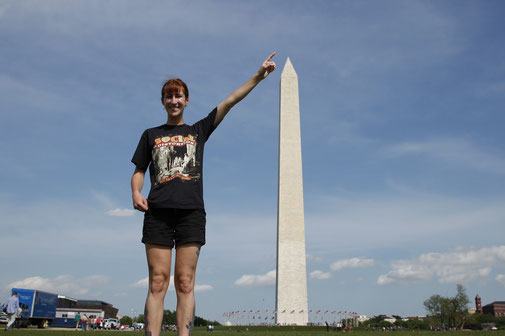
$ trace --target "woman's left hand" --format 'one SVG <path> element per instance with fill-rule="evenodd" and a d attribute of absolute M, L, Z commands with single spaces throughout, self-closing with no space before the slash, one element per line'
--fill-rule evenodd
<path fill-rule="evenodd" d="M 266 78 L 268 75 L 276 69 L 276 63 L 270 60 L 275 56 L 276 52 L 274 52 L 267 57 L 267 58 L 262 64 L 259 70 L 258 69 L 258 73 L 262 79 Z"/>

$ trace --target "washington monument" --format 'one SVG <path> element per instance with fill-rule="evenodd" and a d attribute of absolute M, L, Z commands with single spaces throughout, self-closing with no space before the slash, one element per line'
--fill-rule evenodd
<path fill-rule="evenodd" d="M 298 78 L 290 59 L 288 58 L 281 75 L 280 86 L 280 114 L 278 200 L 277 256 L 276 301 L 277 323 L 282 324 L 308 325 L 308 318 L 307 286 L 304 217 L 301 145 L 298 85 Z"/>

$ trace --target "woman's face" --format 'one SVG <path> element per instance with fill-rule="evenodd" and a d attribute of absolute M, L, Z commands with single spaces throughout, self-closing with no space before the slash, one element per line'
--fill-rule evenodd
<path fill-rule="evenodd" d="M 162 103 L 166 110 L 170 119 L 174 119 L 182 116 L 184 109 L 187 105 L 189 103 L 189 99 L 185 95 L 181 89 L 177 92 L 166 93 L 162 99 Z"/>

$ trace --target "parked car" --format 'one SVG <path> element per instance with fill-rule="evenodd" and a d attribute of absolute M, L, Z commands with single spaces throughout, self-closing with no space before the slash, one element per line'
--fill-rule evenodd
<path fill-rule="evenodd" d="M 104 324 L 104 328 L 108 330 L 119 330 L 120 328 L 120 322 L 115 318 L 109 318 L 105 320 Z"/>

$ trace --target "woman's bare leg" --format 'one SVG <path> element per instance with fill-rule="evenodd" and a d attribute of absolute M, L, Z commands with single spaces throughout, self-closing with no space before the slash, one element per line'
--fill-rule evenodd
<path fill-rule="evenodd" d="M 167 247 L 149 244 L 146 244 L 146 251 L 149 273 L 149 288 L 148 295 L 146 300 L 144 316 L 145 316 L 145 333 L 149 336 L 160 336 L 161 328 L 164 310 L 164 298 L 169 285 L 172 249 Z"/>
<path fill-rule="evenodd" d="M 196 268 L 200 250 L 200 244 L 191 243 L 177 247 L 175 260 L 174 281 L 177 297 L 177 307 L 176 318 L 177 322 L 178 336 L 182 336 L 191 335 L 194 321 L 195 305 L 195 300 L 194 291 Z"/>

